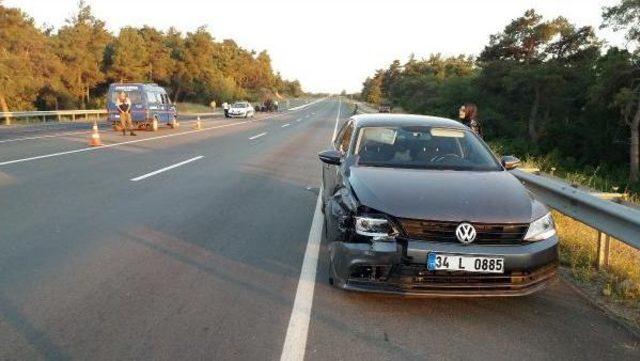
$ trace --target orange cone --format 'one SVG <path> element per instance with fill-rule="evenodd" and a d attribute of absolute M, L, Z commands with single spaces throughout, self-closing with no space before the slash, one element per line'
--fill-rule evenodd
<path fill-rule="evenodd" d="M 197 116 L 197 118 L 196 122 L 194 126 L 194 129 L 199 130 L 202 128 L 200 116 Z"/>
<path fill-rule="evenodd" d="M 102 145 L 98 129 L 97 123 L 94 123 L 92 128 L 92 132 L 90 140 L 89 145 L 93 147 L 96 146 L 100 146 Z"/>

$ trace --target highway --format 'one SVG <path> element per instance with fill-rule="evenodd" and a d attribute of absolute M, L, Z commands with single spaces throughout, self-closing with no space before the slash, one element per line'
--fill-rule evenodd
<path fill-rule="evenodd" d="M 422 299 L 349 293 L 328 285 L 326 245 L 321 237 L 322 218 L 317 206 L 321 167 L 316 153 L 327 148 L 336 126 L 349 117 L 351 109 L 334 96 L 288 112 L 255 115 L 256 119 L 207 118 L 201 131 L 193 129 L 193 122 L 184 122 L 180 128 L 138 133 L 137 137 L 123 136 L 102 126 L 103 147 L 87 148 L 88 132 L 79 126 L 30 127 L 38 135 L 28 136 L 29 127 L 0 130 L 0 360 L 518 360 L 640 360 L 640 338 L 599 310 L 560 279 L 542 292 L 522 298 Z"/>

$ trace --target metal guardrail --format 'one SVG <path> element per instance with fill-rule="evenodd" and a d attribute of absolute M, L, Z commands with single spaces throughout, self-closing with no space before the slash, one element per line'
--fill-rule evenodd
<path fill-rule="evenodd" d="M 609 249 L 611 236 L 636 249 L 640 249 L 640 210 L 629 207 L 597 197 L 597 194 L 592 194 L 565 183 L 542 176 L 532 174 L 517 169 L 510 172 L 516 177 L 545 204 L 561 213 L 592 227 L 598 231 L 598 238 L 597 267 L 609 266 Z"/>
<path fill-rule="evenodd" d="M 0 119 L 5 119 L 5 124 L 10 125 L 12 119 L 38 119 L 45 123 L 48 118 L 54 118 L 58 121 L 65 119 L 69 119 L 74 121 L 78 118 L 82 118 L 89 121 L 91 115 L 95 119 L 99 119 L 100 116 L 108 114 L 106 109 L 92 110 L 70 110 L 48 111 L 29 111 L 7 112 L 0 112 Z"/>

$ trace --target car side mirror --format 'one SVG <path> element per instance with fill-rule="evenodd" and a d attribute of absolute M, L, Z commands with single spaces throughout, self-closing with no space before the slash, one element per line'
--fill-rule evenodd
<path fill-rule="evenodd" d="M 520 159 L 514 156 L 503 156 L 501 160 L 501 163 L 505 169 L 510 170 L 517 168 L 520 164 Z"/>
<path fill-rule="evenodd" d="M 324 151 L 319 153 L 319 157 L 321 161 L 327 164 L 334 165 L 339 165 L 341 162 L 341 153 L 336 150 L 326 150 Z"/>

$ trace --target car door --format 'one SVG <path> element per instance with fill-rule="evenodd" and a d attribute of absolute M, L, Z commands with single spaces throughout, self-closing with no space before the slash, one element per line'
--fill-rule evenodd
<path fill-rule="evenodd" d="M 331 198 L 335 192 L 340 180 L 340 168 L 343 166 L 332 165 L 323 163 L 323 200 L 325 205 L 330 196 Z M 353 121 L 348 121 L 342 129 L 341 129 L 333 143 L 333 149 L 341 153 L 343 160 L 348 151 L 350 141 L 353 134 L 354 126 Z"/>

